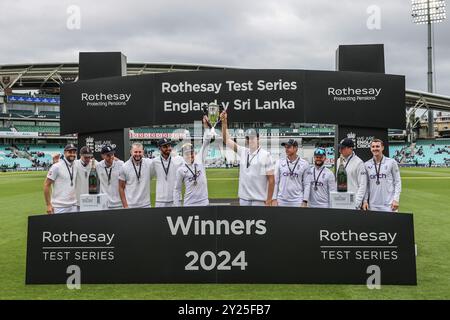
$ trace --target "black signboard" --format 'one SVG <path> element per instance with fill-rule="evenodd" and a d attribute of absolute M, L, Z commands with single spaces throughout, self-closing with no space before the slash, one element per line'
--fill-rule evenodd
<path fill-rule="evenodd" d="M 404 76 L 356 72 L 314 71 L 296 70 L 266 70 L 232 70 L 180 72 L 88 80 L 64 84 L 61 91 L 61 134 L 86 132 L 111 130 L 149 125 L 190 123 L 201 118 L 201 106 L 215 101 L 228 109 L 231 122 L 301 122 L 324 123 L 389 128 L 401 128 L 405 127 L 404 86 Z"/>
<path fill-rule="evenodd" d="M 355 148 L 354 149 L 355 153 L 364 161 L 370 160 L 373 156 L 370 150 L 370 144 L 374 138 L 381 139 L 384 145 L 384 155 L 389 157 L 389 151 L 388 130 L 383 128 L 373 128 L 342 126 L 338 126 L 336 131 L 337 133 L 335 137 L 335 150 L 336 154 L 335 159 L 337 160 L 339 156 L 338 151 L 338 145 L 341 140 L 345 138 L 349 138 L 353 140 Z"/>
<path fill-rule="evenodd" d="M 81 283 L 274 283 L 365 284 L 374 267 L 380 271 L 381 284 L 393 284 L 416 285 L 416 279 L 413 219 L 412 214 L 399 214 L 332 209 L 231 207 L 210 206 L 206 207 L 135 209 L 29 217 L 26 284 L 47 284 L 66 283 L 68 267 L 75 265 L 81 269 Z"/>
<path fill-rule="evenodd" d="M 94 156 L 97 160 L 101 161 L 101 150 L 103 146 L 108 145 L 112 146 L 115 151 L 115 155 L 120 159 L 125 161 L 129 158 L 130 154 L 130 148 L 129 129 L 121 129 L 112 131 L 98 132 L 93 132 L 85 134 L 78 134 L 78 142 L 79 148 L 87 146 L 94 152 Z"/>
<path fill-rule="evenodd" d="M 315 71 L 307 72 L 305 82 L 305 121 L 311 123 L 323 123 L 365 127 L 388 128 L 404 128 L 406 119 L 404 102 L 405 98 L 405 80 L 403 76 L 387 75 L 378 73 L 344 72 Z"/>

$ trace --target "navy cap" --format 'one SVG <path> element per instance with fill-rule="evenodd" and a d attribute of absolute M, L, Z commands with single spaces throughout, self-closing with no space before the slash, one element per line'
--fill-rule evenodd
<path fill-rule="evenodd" d="M 64 149 L 64 151 L 77 150 L 77 147 L 73 144 L 67 144 Z"/>
<path fill-rule="evenodd" d="M 115 151 L 115 150 L 112 146 L 108 145 L 104 145 L 101 150 L 101 154 L 103 154 L 114 153 Z"/>
<path fill-rule="evenodd" d="M 344 138 L 339 144 L 339 148 L 347 147 L 354 148 L 354 143 L 352 139 L 348 138 Z"/>
<path fill-rule="evenodd" d="M 171 141 L 170 140 L 166 138 L 163 138 L 159 140 L 157 144 L 158 148 L 159 148 L 165 145 L 171 144 Z"/>
<path fill-rule="evenodd" d="M 85 146 L 83 146 L 80 150 L 80 155 L 83 156 L 93 156 L 93 152 L 92 151 L 89 147 Z"/>
<path fill-rule="evenodd" d="M 315 148 L 314 155 L 315 156 L 326 156 L 326 152 L 325 149 L 321 148 L 317 148 L 316 150 Z"/>
<path fill-rule="evenodd" d="M 293 139 L 290 139 L 286 142 L 281 143 L 281 146 L 291 146 L 298 147 L 298 143 L 297 141 Z"/>

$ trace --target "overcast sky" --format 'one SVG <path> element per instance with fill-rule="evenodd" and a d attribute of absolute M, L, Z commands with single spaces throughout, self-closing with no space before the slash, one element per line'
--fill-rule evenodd
<path fill-rule="evenodd" d="M 103 0 L 27 0 L 0 0 L 2 11 L 0 22 L 1 37 L 0 46 L 0 65 L 45 62 L 78 62 L 78 51 L 122 51 L 127 57 L 129 62 L 163 62 L 222 65 L 235 67 L 309 69 L 334 70 L 334 53 L 339 44 L 383 43 L 385 47 L 386 73 L 406 75 L 407 88 L 426 91 L 427 53 L 426 25 L 413 25 L 411 17 L 411 0 L 386 0 L 382 1 L 360 0 L 312 0 L 308 1 L 240 0 L 215 1 L 211 0 L 146 0 L 107 1 Z M 449 19 L 434 26 L 435 52 L 435 92 L 450 96 L 450 23 Z M 80 10 L 80 29 L 74 28 L 76 15 L 66 12 L 71 5 L 76 5 Z M 367 10 L 374 4 L 380 11 L 380 20 L 373 20 Z M 379 25 L 380 29 L 368 29 L 367 20 Z"/>

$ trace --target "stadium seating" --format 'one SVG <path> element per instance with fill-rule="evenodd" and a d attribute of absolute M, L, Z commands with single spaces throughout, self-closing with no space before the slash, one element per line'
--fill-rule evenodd
<path fill-rule="evenodd" d="M 402 165 L 428 165 L 431 158 L 433 165 L 441 165 L 450 164 L 450 140 L 423 140 L 411 145 L 406 143 L 396 144 L 391 144 L 389 148 L 390 152 L 390 157 L 396 159 Z M 42 164 L 47 163 L 51 163 L 53 154 L 63 152 L 63 146 L 54 144 L 40 145 L 27 145 L 21 144 L 17 146 L 20 150 L 25 151 Z M 8 146 L 0 145 L 0 167 L 4 166 L 11 167 L 15 164 L 22 168 L 30 168 L 33 166 L 32 161 L 25 158 L 15 157 L 17 158 L 7 157 L 11 152 Z M 206 163 L 211 166 L 222 165 L 224 160 L 221 150 L 214 148 L 210 148 L 207 156 Z M 148 154 L 151 150 L 153 156 L 159 156 L 159 151 L 155 144 L 148 144 L 143 146 Z M 334 162 L 334 147 L 326 147 L 325 149 L 330 163 Z M 196 146 L 196 152 L 199 151 L 200 146 Z M 41 156 L 36 155 L 39 152 Z"/>
<path fill-rule="evenodd" d="M 34 126 L 20 125 L 16 125 L 15 128 L 20 132 L 31 132 L 50 133 L 59 134 L 60 132 L 60 127 L 58 126 Z"/>
<path fill-rule="evenodd" d="M 428 165 L 431 158 L 432 164 L 438 165 L 442 165 L 450 162 L 450 140 L 419 140 L 416 144 L 410 145 L 411 144 L 390 145 L 390 156 L 402 164 L 424 165 Z"/>

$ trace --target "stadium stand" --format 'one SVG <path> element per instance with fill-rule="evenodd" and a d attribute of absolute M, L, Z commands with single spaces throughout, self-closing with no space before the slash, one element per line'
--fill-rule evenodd
<path fill-rule="evenodd" d="M 402 143 L 400 144 L 391 144 L 389 148 L 390 152 L 390 157 L 395 159 L 400 165 L 429 166 L 431 161 L 431 166 L 446 166 L 450 165 L 450 139 L 446 140 L 423 140 L 413 144 Z M 63 153 L 63 145 L 48 144 L 42 145 L 28 145 L 23 144 L 14 146 L 0 145 L 0 168 L 29 168 L 42 167 L 46 168 L 52 161 L 53 154 L 58 153 Z M 216 148 L 210 148 L 206 162 L 209 167 L 225 166 L 225 157 L 220 150 Z M 149 157 L 155 157 L 159 156 L 159 151 L 155 144 L 144 144 L 145 154 Z M 325 148 L 330 163 L 334 163 L 334 148 L 329 146 Z M 237 165 L 234 158 L 227 160 L 228 164 Z M 200 146 L 196 146 L 197 153 Z"/>
<path fill-rule="evenodd" d="M 450 164 L 450 140 L 418 140 L 416 143 L 410 144 L 390 145 L 390 154 L 399 164 L 420 166 L 427 165 L 446 165 Z"/>
<path fill-rule="evenodd" d="M 36 146 L 18 145 L 10 146 L 0 145 L 0 169 L 16 169 L 20 168 L 24 169 L 37 168 L 47 168 L 52 162 L 52 157 L 54 153 L 63 153 L 63 146 L 49 144 L 49 145 Z"/>
<path fill-rule="evenodd" d="M 50 133 L 59 134 L 60 132 L 60 127 L 58 126 L 43 126 L 19 125 L 15 125 L 16 130 L 20 132 L 31 132 Z"/>

